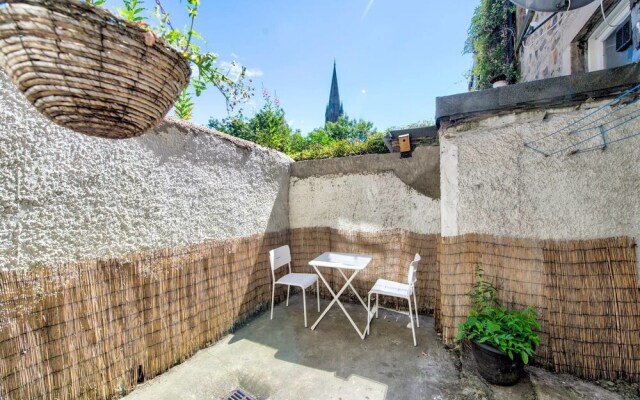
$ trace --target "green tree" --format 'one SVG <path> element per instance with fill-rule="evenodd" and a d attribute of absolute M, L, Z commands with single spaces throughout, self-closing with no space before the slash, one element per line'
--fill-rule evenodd
<path fill-rule="evenodd" d="M 231 135 L 257 143 L 283 152 L 298 160 L 339 157 L 362 154 L 377 153 L 384 153 L 389 152 L 383 141 L 383 133 L 375 131 L 373 123 L 360 119 L 351 119 L 346 116 L 340 117 L 338 121 L 326 123 L 323 127 L 314 129 L 305 136 L 298 130 L 292 130 L 285 119 L 285 113 L 277 98 L 271 99 L 267 90 L 263 91 L 264 105 L 252 118 L 248 119 L 241 114 L 223 119 L 210 118 L 208 126 Z"/>
<path fill-rule="evenodd" d="M 368 135 L 374 131 L 374 127 L 372 122 L 362 120 L 350 119 L 347 115 L 343 115 L 335 122 L 327 122 L 324 128 L 330 137 L 335 140 L 346 140 L 353 141 L 357 140 L 364 141 Z"/>
<path fill-rule="evenodd" d="M 300 138 L 296 138 L 296 146 L 302 149 L 303 145 L 299 142 L 301 137 L 300 132 L 292 132 L 285 118 L 285 113 L 281 106 L 277 98 L 272 99 L 267 90 L 263 90 L 263 95 L 264 103 L 262 107 L 252 118 L 248 119 L 241 114 L 231 116 L 221 120 L 210 118 L 208 125 L 209 127 L 246 140 L 287 153 L 291 151 L 292 141 L 296 133 L 300 136 Z"/>
<path fill-rule="evenodd" d="M 249 126 L 255 133 L 255 142 L 261 145 L 275 149 L 286 153 L 289 151 L 291 142 L 291 130 L 286 120 L 284 111 L 280 106 L 277 98 L 273 102 L 265 90 L 264 98 L 266 103 L 250 121 Z"/>
<path fill-rule="evenodd" d="M 324 127 L 320 128 L 317 128 L 310 132 L 307 137 L 307 141 L 309 145 L 313 144 L 317 144 L 323 146 L 329 145 L 333 141 L 335 140 Z"/>
<path fill-rule="evenodd" d="M 291 153 L 296 153 L 301 151 L 308 146 L 308 139 L 303 136 L 299 130 L 296 130 L 291 137 L 290 148 Z"/>
<path fill-rule="evenodd" d="M 255 132 L 251 128 L 249 122 L 242 114 L 237 114 L 239 115 L 232 116 L 222 119 L 218 119 L 210 118 L 208 125 L 209 127 L 236 137 L 255 142 L 256 138 Z"/>

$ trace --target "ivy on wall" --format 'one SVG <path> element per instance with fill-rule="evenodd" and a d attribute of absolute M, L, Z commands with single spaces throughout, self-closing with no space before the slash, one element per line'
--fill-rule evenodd
<path fill-rule="evenodd" d="M 469 89 L 483 89 L 491 87 L 492 83 L 499 80 L 506 80 L 510 83 L 515 83 L 519 78 L 519 71 L 514 52 L 515 30 L 515 5 L 508 0 L 480 0 L 480 4 L 476 8 L 468 30 L 468 35 L 464 50 L 464 54 L 473 54 L 474 64 L 470 73 L 472 81 Z"/>

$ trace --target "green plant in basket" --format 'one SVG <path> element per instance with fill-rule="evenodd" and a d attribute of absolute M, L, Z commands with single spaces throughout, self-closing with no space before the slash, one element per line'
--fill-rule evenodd
<path fill-rule="evenodd" d="M 467 294 L 471 300 L 471 308 L 467 320 L 459 325 L 459 333 L 456 340 L 467 339 L 490 346 L 506 354 L 512 361 L 516 355 L 520 357 L 524 363 L 528 364 L 530 357 L 534 355 L 535 350 L 539 343 L 539 338 L 535 331 L 541 329 L 535 310 L 530 306 L 522 310 L 509 310 L 499 302 L 496 296 L 496 288 L 492 283 L 484 280 L 483 271 L 478 265 L 476 269 L 476 281 L 471 292 Z"/>
<path fill-rule="evenodd" d="M 227 72 L 221 70 L 216 63 L 218 57 L 215 53 L 204 51 L 194 41 L 204 42 L 203 37 L 193 28 L 198 15 L 201 0 L 181 0 L 185 5 L 188 18 L 188 25 L 182 28 L 176 28 L 172 25 L 169 14 L 163 6 L 160 0 L 155 0 L 154 12 L 150 13 L 146 7 L 143 0 L 122 0 L 122 7 L 115 8 L 122 18 L 136 24 L 141 28 L 147 30 L 149 37 L 145 36 L 145 40 L 155 41 L 158 37 L 163 39 L 167 44 L 181 53 L 190 62 L 193 72 L 189 87 L 183 91 L 174 107 L 177 118 L 190 119 L 193 114 L 194 103 L 192 95 L 199 96 L 209 86 L 215 87 L 225 97 L 228 113 L 233 112 L 236 107 L 250 98 L 253 94 L 253 89 L 250 85 L 251 81 L 245 82 L 246 74 L 246 68 L 239 65 L 234 61 Z M 83 0 L 89 4 L 96 6 L 103 6 L 106 0 Z M 157 23 L 149 24 L 148 17 L 151 13 L 155 18 Z"/>

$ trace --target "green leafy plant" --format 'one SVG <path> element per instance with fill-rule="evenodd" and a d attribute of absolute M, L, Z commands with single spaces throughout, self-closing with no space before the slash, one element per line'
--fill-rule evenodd
<path fill-rule="evenodd" d="M 144 0 L 123 0 L 123 7 L 116 9 L 122 18 L 136 24 L 140 27 L 149 31 L 152 41 L 160 38 L 181 53 L 184 57 L 190 61 L 193 71 L 189 88 L 182 93 L 174 108 L 177 117 L 184 119 L 190 119 L 193 114 L 194 103 L 193 96 L 199 97 L 209 86 L 216 87 L 226 100 L 227 111 L 230 115 L 238 106 L 248 100 L 253 94 L 250 80 L 246 82 L 246 68 L 239 65 L 235 62 L 231 63 L 231 69 L 226 73 L 216 66 L 218 55 L 211 52 L 203 51 L 196 41 L 204 43 L 204 39 L 194 28 L 200 5 L 200 0 L 184 0 L 188 17 L 188 24 L 182 29 L 174 28 L 170 19 L 170 15 L 163 7 L 160 0 L 155 0 L 154 12 L 150 13 L 144 5 Z M 100 6 L 104 4 L 106 0 L 84 0 L 89 4 Z M 156 18 L 156 23 L 148 24 L 149 13 Z"/>
<path fill-rule="evenodd" d="M 123 8 L 116 8 L 116 9 L 124 19 L 134 22 L 139 22 L 144 20 L 143 13 L 144 10 L 143 5 L 143 0 L 123 0 Z"/>
<path fill-rule="evenodd" d="M 221 120 L 213 118 L 209 119 L 209 127 L 246 140 L 284 152 L 296 160 L 305 160 L 377 153 L 389 153 L 383 141 L 383 134 L 374 130 L 373 123 L 362 120 L 351 119 L 345 116 L 339 118 L 337 122 L 328 122 L 324 127 L 315 129 L 304 137 L 299 130 L 293 130 L 285 118 L 285 113 L 278 98 L 271 98 L 267 90 L 263 90 L 264 105 L 252 118 L 245 118 L 241 113 Z"/>
<path fill-rule="evenodd" d="M 507 0 L 481 0 L 475 11 L 470 24 L 464 50 L 464 54 L 473 54 L 474 64 L 470 74 L 473 79 L 473 88 L 482 89 L 490 87 L 493 82 L 503 79 L 513 83 L 519 79 L 519 72 L 513 49 L 515 38 L 514 30 L 515 26 L 515 5 Z"/>
<path fill-rule="evenodd" d="M 194 104 L 193 100 L 186 90 L 184 90 L 174 105 L 174 109 L 177 117 L 181 119 L 187 120 L 191 119 L 193 114 Z"/>
<path fill-rule="evenodd" d="M 456 339 L 461 340 L 465 338 L 471 340 L 491 346 L 505 353 L 513 360 L 515 355 L 519 355 L 524 363 L 528 364 L 530 357 L 534 355 L 535 350 L 539 343 L 539 338 L 535 331 L 541 329 L 535 310 L 530 306 L 522 310 L 509 310 L 500 303 L 496 296 L 496 287 L 490 282 L 483 279 L 483 270 L 477 265 L 476 270 L 476 281 L 471 292 L 467 294 L 471 300 L 471 308 L 467 320 L 459 325 L 459 333 Z"/>
<path fill-rule="evenodd" d="M 360 141 L 356 141 L 342 140 L 332 141 L 324 145 L 317 143 L 306 146 L 300 151 L 289 154 L 295 161 L 329 158 L 352 156 L 356 155 L 388 153 L 389 152 L 383 141 L 383 134 L 379 132 L 374 132 L 367 136 L 366 140 Z"/>

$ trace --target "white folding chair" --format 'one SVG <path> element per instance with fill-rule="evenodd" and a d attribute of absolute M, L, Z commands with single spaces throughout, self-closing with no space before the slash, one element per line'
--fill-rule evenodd
<path fill-rule="evenodd" d="M 389 296 L 406 299 L 409 305 L 409 313 L 411 327 L 413 336 L 414 346 L 417 346 L 411 300 L 412 295 L 414 304 L 416 323 L 419 328 L 419 322 L 417 308 L 417 303 L 415 289 L 415 283 L 417 280 L 416 272 L 418 263 L 421 259 L 420 255 L 416 253 L 414 260 L 410 263 L 408 273 L 407 284 L 383 279 L 378 279 L 368 294 L 368 311 L 369 311 L 366 334 L 370 334 L 370 323 L 372 318 L 371 303 L 371 295 L 376 294 L 375 317 L 378 318 L 379 302 L 379 295 Z"/>
<path fill-rule="evenodd" d="M 316 286 L 318 307 L 318 312 L 320 312 L 319 289 L 319 285 L 318 276 L 314 274 L 304 273 L 291 273 L 291 258 L 289 245 L 286 245 L 269 251 L 269 254 L 272 276 L 271 321 L 273 318 L 273 313 L 275 290 L 275 285 L 287 285 L 287 295 L 286 306 L 288 306 L 289 300 L 290 287 L 294 286 L 302 288 L 304 312 L 304 322 L 306 328 L 307 326 L 307 320 L 306 305 L 305 290 L 315 282 Z M 288 265 L 289 273 L 283 276 L 276 281 L 275 278 L 275 271 L 284 265 Z"/>

